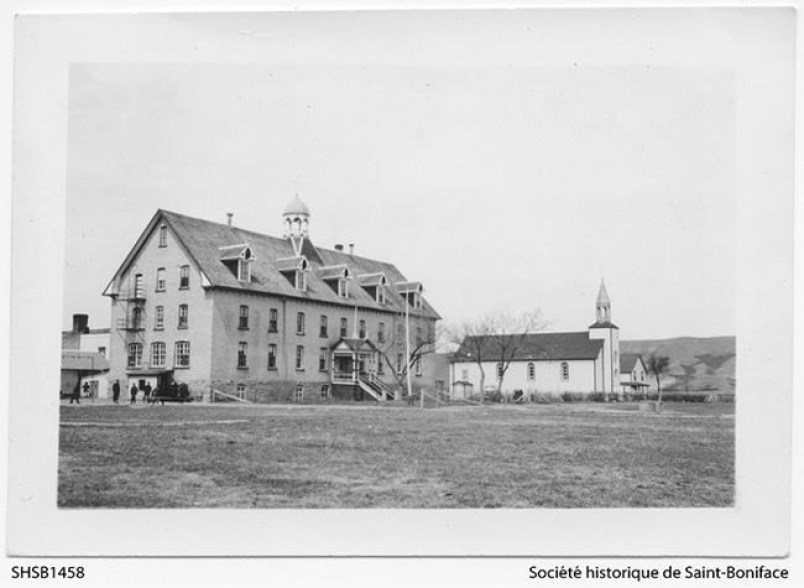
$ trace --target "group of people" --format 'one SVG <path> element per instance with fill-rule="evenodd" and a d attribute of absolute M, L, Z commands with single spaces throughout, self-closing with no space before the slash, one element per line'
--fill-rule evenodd
<path fill-rule="evenodd" d="M 150 383 L 146 382 L 142 387 L 133 382 L 129 391 L 130 397 L 130 405 L 135 405 L 137 402 L 137 398 L 140 391 L 142 392 L 142 402 L 146 404 L 160 396 L 177 397 L 189 395 L 185 384 L 180 385 L 175 381 L 164 388 L 153 389 Z M 119 404 L 121 387 L 119 379 L 114 382 L 112 389 L 112 399 L 114 404 Z"/>

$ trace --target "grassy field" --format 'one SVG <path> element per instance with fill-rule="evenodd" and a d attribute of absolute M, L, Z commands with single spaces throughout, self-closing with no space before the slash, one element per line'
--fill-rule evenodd
<path fill-rule="evenodd" d="M 473 508 L 496 507 L 696 507 L 733 505 L 734 495 L 734 406 L 726 404 L 667 404 L 663 415 L 640 411 L 637 405 L 597 403 L 482 407 L 453 407 L 423 410 L 365 404 L 350 406 L 176 406 L 154 407 L 102 406 L 62 406 L 61 412 L 58 502 L 61 507 L 227 507 L 260 508 L 330 507 Z"/>

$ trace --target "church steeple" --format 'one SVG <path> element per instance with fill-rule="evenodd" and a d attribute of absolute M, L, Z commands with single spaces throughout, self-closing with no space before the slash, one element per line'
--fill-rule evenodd
<path fill-rule="evenodd" d="M 596 302 L 596 323 L 611 323 L 611 305 L 609 297 L 605 287 L 605 284 L 602 278 Z"/>

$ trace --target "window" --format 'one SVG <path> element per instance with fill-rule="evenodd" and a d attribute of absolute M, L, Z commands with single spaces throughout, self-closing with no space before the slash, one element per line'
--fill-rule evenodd
<path fill-rule="evenodd" d="M 414 363 L 415 373 L 416 376 L 422 376 L 421 357 L 417 356 Z"/>
<path fill-rule="evenodd" d="M 251 282 L 251 261 L 247 260 L 239 259 L 237 267 L 237 280 L 244 282 Z"/>
<path fill-rule="evenodd" d="M 320 315 L 320 331 L 319 336 L 323 338 L 328 338 L 328 320 L 326 315 Z"/>
<path fill-rule="evenodd" d="M 239 342 L 238 346 L 237 365 L 238 368 L 247 368 L 247 342 Z"/>
<path fill-rule="evenodd" d="M 184 329 L 188 328 L 188 305 L 183 304 L 179 306 L 178 315 L 178 329 Z"/>
<path fill-rule="evenodd" d="M 467 369 L 463 369 L 462 372 L 462 380 L 464 381 L 468 381 L 469 375 L 469 370 Z"/>
<path fill-rule="evenodd" d="M 164 342 L 153 342 L 151 345 L 151 367 L 164 367 L 166 362 L 166 346 Z"/>
<path fill-rule="evenodd" d="M 385 286 L 381 284 L 376 287 L 375 293 L 375 301 L 381 304 L 386 304 L 386 299 Z"/>
<path fill-rule="evenodd" d="M 307 291 L 307 276 L 306 272 L 298 269 L 295 273 L 294 285 L 297 290 L 302 291 Z"/>
<path fill-rule="evenodd" d="M 379 343 L 384 343 L 385 341 L 385 323 L 383 322 L 379 322 L 378 325 L 377 339 Z"/>
<path fill-rule="evenodd" d="M 396 342 L 397 346 L 402 346 L 403 344 L 403 325 L 401 324 L 397 324 L 396 331 Z"/>
<path fill-rule="evenodd" d="M 271 308 L 269 312 L 269 321 L 268 332 L 274 333 L 278 332 L 278 312 L 276 308 Z"/>
<path fill-rule="evenodd" d="M 128 359 L 127 364 L 129 368 L 133 368 L 140 367 L 142 360 L 142 343 L 131 343 L 128 347 Z"/>
<path fill-rule="evenodd" d="M 396 370 L 397 374 L 401 374 L 403 370 L 403 354 L 399 353 L 397 354 L 396 363 Z"/>
<path fill-rule="evenodd" d="M 338 296 L 344 298 L 348 298 L 348 282 L 342 278 L 338 280 Z"/>
<path fill-rule="evenodd" d="M 359 322 L 359 338 L 366 338 L 366 321 L 361 319 Z"/>
<path fill-rule="evenodd" d="M 267 369 L 272 370 L 277 369 L 277 344 L 269 344 L 268 349 L 268 360 Z"/>
<path fill-rule="evenodd" d="M 156 291 L 159 292 L 165 291 L 166 287 L 165 268 L 158 268 L 156 275 Z"/>
<path fill-rule="evenodd" d="M 190 368 L 190 341 L 177 341 L 175 345 L 175 359 L 174 366 L 178 368 Z"/>
<path fill-rule="evenodd" d="M 534 381 L 535 379 L 535 365 L 533 362 L 529 362 L 527 366 L 527 377 L 529 381 Z"/>
<path fill-rule="evenodd" d="M 164 306 L 155 306 L 155 315 L 154 330 L 160 330 L 164 329 Z"/>
<path fill-rule="evenodd" d="M 305 331 L 305 316 L 303 312 L 297 312 L 297 318 L 296 333 L 300 335 L 304 335 Z"/>
<path fill-rule="evenodd" d="M 98 354 L 104 356 L 105 358 L 106 354 L 106 347 L 104 346 L 99 346 L 98 349 Z"/>
<path fill-rule="evenodd" d="M 566 362 L 562 362 L 561 365 L 561 372 L 562 380 L 565 381 L 569 381 L 569 375 L 570 377 L 569 368 L 569 364 Z"/>
<path fill-rule="evenodd" d="M 139 299 L 145 298 L 144 297 L 143 277 L 142 274 L 135 274 L 134 298 Z"/>
<path fill-rule="evenodd" d="M 241 384 L 238 384 L 236 389 L 237 393 L 237 397 L 240 399 L 245 399 L 246 392 L 246 388 L 245 384 L 239 383 Z"/>
<path fill-rule="evenodd" d="M 167 247 L 167 228 L 164 224 L 160 226 L 159 233 L 159 247 Z"/>
<path fill-rule="evenodd" d="M 377 373 L 378 375 L 382 375 L 386 372 L 384 371 L 385 357 L 381 354 L 378 355 Z"/>
<path fill-rule="evenodd" d="M 249 329 L 249 307 L 245 305 L 241 305 L 239 313 L 239 329 Z"/>
<path fill-rule="evenodd" d="M 344 317 L 340 319 L 340 337 L 344 338 L 348 336 L 348 319 Z"/>
<path fill-rule="evenodd" d="M 179 289 L 189 289 L 189 269 L 190 271 L 189 265 L 184 265 L 180 267 L 180 278 Z"/>
<path fill-rule="evenodd" d="M 304 347 L 300 345 L 296 347 L 296 357 L 295 366 L 296 370 L 304 370 Z"/>
<path fill-rule="evenodd" d="M 327 361 L 328 349 L 324 347 L 325 348 L 320 348 L 319 357 L 319 371 L 326 372 L 327 370 Z"/>
<path fill-rule="evenodd" d="M 503 379 L 503 364 L 502 362 L 498 362 L 496 366 L 496 373 L 498 381 Z"/>
<path fill-rule="evenodd" d="M 324 398 L 329 398 L 330 396 L 330 388 L 329 384 L 323 384 L 321 388 L 321 397 Z"/>

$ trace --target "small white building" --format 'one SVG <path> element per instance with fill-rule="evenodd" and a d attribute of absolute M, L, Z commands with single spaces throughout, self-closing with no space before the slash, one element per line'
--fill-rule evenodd
<path fill-rule="evenodd" d="M 454 396 L 466 395 L 467 389 L 480 394 L 481 364 L 485 375 L 485 392 L 496 389 L 503 366 L 501 337 L 518 338 L 513 359 L 503 377 L 502 391 L 510 395 L 520 390 L 527 398 L 540 395 L 559 396 L 565 393 L 604 393 L 608 399 L 620 397 L 623 389 L 620 374 L 619 329 L 611 320 L 611 304 L 604 284 L 602 281 L 596 303 L 596 321 L 584 332 L 537 333 L 525 335 L 500 335 L 485 337 L 479 347 L 474 337 L 467 337 L 453 356 L 450 368 L 450 388 Z M 479 362 L 473 355 L 472 349 L 479 350 L 483 360 Z"/>
<path fill-rule="evenodd" d="M 62 357 L 61 380 L 61 395 L 69 394 L 77 385 L 82 389 L 81 395 L 95 398 L 102 398 L 111 397 L 111 388 L 108 377 L 109 368 L 110 328 L 92 329 L 88 328 L 88 314 L 73 314 L 73 328 L 68 331 L 62 331 Z"/>
<path fill-rule="evenodd" d="M 620 361 L 620 380 L 623 395 L 640 395 L 646 393 L 649 386 L 648 377 L 648 370 L 642 358 L 639 354 L 622 354 Z"/>

